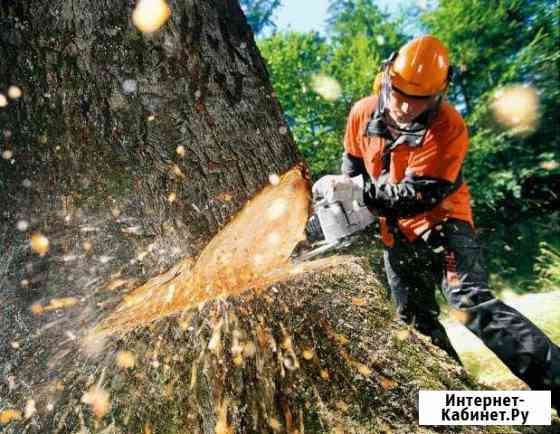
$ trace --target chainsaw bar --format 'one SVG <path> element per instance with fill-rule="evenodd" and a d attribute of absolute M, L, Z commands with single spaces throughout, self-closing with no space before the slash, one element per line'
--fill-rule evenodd
<path fill-rule="evenodd" d="M 324 241 L 316 243 L 314 248 L 306 252 L 304 252 L 294 257 L 295 260 L 301 262 L 306 261 L 330 251 L 335 251 L 347 247 L 351 244 L 352 240 L 349 238 L 345 239 L 340 239 L 333 242 L 326 242 Z"/>

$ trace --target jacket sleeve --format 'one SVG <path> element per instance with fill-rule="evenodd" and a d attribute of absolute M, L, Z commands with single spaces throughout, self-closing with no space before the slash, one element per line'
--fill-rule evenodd
<path fill-rule="evenodd" d="M 362 131 L 360 131 L 361 127 L 361 120 L 363 108 L 363 104 L 360 100 L 358 103 L 354 104 L 348 116 L 346 126 L 344 138 L 344 152 L 354 157 L 362 159 L 363 157 L 360 144 Z"/>
<path fill-rule="evenodd" d="M 419 148 L 411 152 L 404 178 L 398 183 L 391 182 L 389 175 L 383 175 L 372 181 L 366 183 L 364 189 L 364 200 L 367 206 L 375 209 L 381 214 L 390 214 L 399 217 L 409 217 L 429 210 L 434 207 L 446 197 L 455 191 L 461 181 L 460 173 L 468 146 L 468 137 L 466 127 L 462 118 L 456 117 L 453 122 L 444 126 L 434 126 L 433 130 L 428 132 L 423 145 Z"/>
<path fill-rule="evenodd" d="M 360 131 L 361 127 L 362 104 L 358 101 L 352 108 L 348 116 L 346 126 L 344 138 L 344 151 L 342 156 L 341 173 L 352 177 L 367 173 L 363 159 L 362 151 L 360 145 L 362 132 Z"/>
<path fill-rule="evenodd" d="M 416 176 L 405 177 L 400 183 L 391 183 L 388 179 L 388 175 L 383 175 L 373 181 L 367 177 L 365 181 L 364 192 L 364 203 L 371 209 L 375 209 L 380 215 L 394 215 L 398 217 L 409 217 L 429 210 L 435 206 L 456 189 L 456 184 L 446 180 L 442 179 L 427 177 L 414 177 Z"/>
<path fill-rule="evenodd" d="M 362 158 L 356 157 L 346 152 L 344 152 L 342 156 L 341 173 L 350 177 L 353 177 L 361 175 L 367 175 L 365 164 Z"/>

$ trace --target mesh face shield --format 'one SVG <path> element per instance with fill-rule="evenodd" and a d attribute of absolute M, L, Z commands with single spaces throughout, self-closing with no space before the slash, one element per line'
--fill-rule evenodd
<path fill-rule="evenodd" d="M 445 94 L 446 88 L 434 95 L 430 96 L 420 96 L 408 95 L 393 85 L 390 72 L 393 62 L 392 57 L 383 65 L 383 80 L 380 97 L 380 112 L 382 113 L 387 125 L 398 132 L 408 134 L 414 134 L 426 129 L 436 115 Z M 392 117 L 389 112 L 389 107 L 391 103 L 391 97 L 393 100 L 393 106 L 397 105 L 399 110 L 406 113 L 419 102 L 426 107 L 422 111 L 415 116 L 411 121 L 404 123 L 399 122 Z"/>
<path fill-rule="evenodd" d="M 383 64 L 383 77 L 377 110 L 368 123 L 365 133 L 366 136 L 380 136 L 388 138 L 392 138 L 391 130 L 400 135 L 399 142 L 407 141 L 414 145 L 421 145 L 428 127 L 436 116 L 447 89 L 447 85 L 439 92 L 434 95 L 425 97 L 421 96 L 408 95 L 393 85 L 391 78 L 391 69 L 397 54 L 395 51 Z M 391 102 L 391 98 L 394 98 L 393 107 L 396 105 L 401 112 L 407 113 L 418 101 L 421 101 L 427 106 L 412 119 L 405 123 L 399 122 L 392 117 L 389 109 Z M 448 84 L 451 77 L 451 69 L 450 67 L 448 78 Z"/>

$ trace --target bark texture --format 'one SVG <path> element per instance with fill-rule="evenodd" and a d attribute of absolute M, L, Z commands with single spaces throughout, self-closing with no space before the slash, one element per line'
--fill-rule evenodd
<path fill-rule="evenodd" d="M 18 2 L 9 0 L 0 4 L 0 92 L 7 96 L 8 87 L 16 84 L 23 92 L 23 97 L 10 99 L 7 107 L 0 108 L 1 143 L 0 184 L 2 255 L 2 325 L 8 335 L 0 343 L 4 381 L 3 398 L 13 391 L 14 373 L 21 382 L 50 384 L 53 371 L 44 368 L 60 348 L 65 329 L 74 336 L 100 316 L 113 296 L 96 291 L 118 274 L 130 279 L 128 286 L 117 289 L 122 293 L 188 256 L 195 256 L 245 201 L 269 181 L 269 174 L 282 173 L 300 160 L 254 42 L 253 35 L 236 1 L 171 1 L 172 19 L 157 33 L 143 36 L 130 22 L 135 1 L 105 0 L 95 3 L 79 0 Z M 81 300 L 78 312 L 47 319 L 33 316 L 29 307 L 52 298 Z M 49 252 L 41 257 L 30 250 L 28 241 L 34 231 L 49 238 Z M 38 340 L 32 337 L 47 323 L 47 330 Z M 22 351 L 13 351 L 16 341 Z"/>
<path fill-rule="evenodd" d="M 172 17 L 162 30 L 150 36 L 141 35 L 130 22 L 134 0 L 39 0 L 29 1 L 3 0 L 0 6 L 0 89 L 17 84 L 24 93 L 0 110 L 1 139 L 0 188 L 2 251 L 0 261 L 0 412 L 3 419 L 13 419 L 0 428 L 5 433 L 147 433 L 384 432 L 416 431 L 416 391 L 422 387 L 457 389 L 473 386 L 463 372 L 423 339 L 395 322 L 380 285 L 366 263 L 353 259 L 326 271 L 318 271 L 270 288 L 199 305 L 199 309 L 168 318 L 119 338 L 83 347 L 79 337 L 115 307 L 124 294 L 188 257 L 195 257 L 236 211 L 267 182 L 271 173 L 283 173 L 300 160 L 268 80 L 267 73 L 237 0 L 184 0 L 171 2 Z M 28 239 L 35 230 L 49 238 L 49 252 L 39 256 L 30 250 Z"/>
<path fill-rule="evenodd" d="M 269 174 L 283 172 L 298 160 L 296 151 L 269 83 L 266 71 L 237 1 L 177 1 L 172 4 L 172 19 L 161 31 L 152 36 L 143 36 L 130 22 L 133 1 L 103 1 L 93 4 L 87 1 L 69 0 L 52 2 L 2 2 L 2 57 L 0 77 L 4 88 L 13 83 L 23 88 L 24 96 L 0 112 L 4 133 L 4 147 L 13 151 L 13 164 L 2 162 L 2 178 L 8 194 L 21 204 L 22 181 L 27 178 L 32 184 L 27 191 L 36 215 L 44 222 L 46 211 L 59 210 L 67 213 L 77 208 L 117 207 L 141 219 L 148 234 L 162 236 L 168 231 L 177 231 L 186 248 L 196 255 L 202 245 L 245 200 L 267 181 Z M 171 192 L 177 194 L 174 203 L 167 200 Z"/>

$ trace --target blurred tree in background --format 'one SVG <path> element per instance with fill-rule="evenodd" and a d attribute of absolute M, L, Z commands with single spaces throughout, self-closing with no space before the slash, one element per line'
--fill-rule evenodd
<path fill-rule="evenodd" d="M 440 37 L 449 48 L 457 70 L 456 79 L 448 97 L 465 113 L 471 136 L 470 149 L 465 169 L 465 175 L 473 192 L 474 206 L 478 225 L 495 232 L 495 236 L 485 236 L 492 244 L 489 256 L 492 270 L 519 280 L 525 280 L 534 267 L 536 257 L 547 256 L 537 241 L 546 237 L 553 245 L 560 245 L 558 206 L 560 140 L 558 121 L 560 114 L 557 102 L 560 95 L 559 11 L 557 2 L 548 0 L 497 0 L 490 9 L 487 2 L 475 0 L 441 0 L 437 9 L 419 14 L 426 31 Z M 502 88 L 518 84 L 535 89 L 539 98 L 538 123 L 535 128 L 524 131 L 503 127 L 496 122 L 492 107 Z M 521 97 L 509 104 L 521 106 L 528 103 Z M 528 287 L 530 282 L 519 282 L 520 287 Z M 512 107 L 514 111 L 522 111 L 523 107 Z"/>
<path fill-rule="evenodd" d="M 289 125 L 300 149 L 315 174 L 336 170 L 336 162 L 339 157 L 340 141 L 340 132 L 344 125 L 348 106 L 341 98 L 336 101 L 326 100 L 313 90 L 313 85 L 317 78 L 327 73 L 332 50 L 323 37 L 316 33 L 278 33 L 271 37 L 259 41 L 259 48 L 266 59 L 277 96 L 282 106 Z"/>
<path fill-rule="evenodd" d="M 315 33 L 282 32 L 259 40 L 258 44 L 263 56 L 266 60 L 273 84 L 297 143 L 309 163 L 315 177 L 339 171 L 342 140 L 348 112 L 354 102 L 370 93 L 373 81 L 383 59 L 405 41 L 406 37 L 397 31 L 398 25 L 381 12 L 373 0 L 358 0 L 342 2 L 331 2 L 328 21 L 328 38 Z"/>
<path fill-rule="evenodd" d="M 531 286 L 535 262 L 539 256 L 549 258 L 539 246 L 539 241 L 546 238 L 551 246 L 560 246 L 559 226 L 560 154 L 559 108 L 560 86 L 559 14 L 557 0 L 500 0 L 492 3 L 475 0 L 442 0 L 430 3 L 433 7 L 412 7 L 394 18 L 382 13 L 374 0 L 330 1 L 326 34 L 283 32 L 259 39 L 258 44 L 267 63 L 273 84 L 297 143 L 309 163 L 315 177 L 338 172 L 346 117 L 353 103 L 370 93 L 373 80 L 383 60 L 412 36 L 404 32 L 430 33 L 440 38 L 448 47 L 456 73 L 448 98 L 463 114 L 469 126 L 471 142 L 464 172 L 472 191 L 477 224 L 489 249 L 490 270 L 514 281 L 518 288 L 525 290 Z M 497 95 L 512 84 L 533 90 L 538 102 L 536 125 L 524 129 L 507 127 L 497 122 L 494 111 Z M 338 93 L 325 92 L 317 84 L 317 76 L 330 78 L 340 86 Z M 508 103 L 510 110 L 523 112 L 526 101 L 521 97 Z"/>
<path fill-rule="evenodd" d="M 255 35 L 261 34 L 265 29 L 269 28 L 273 29 L 276 27 L 273 19 L 273 15 L 276 10 L 281 4 L 281 0 L 240 0 L 240 4 L 245 13 L 248 22 L 252 28 Z"/>
<path fill-rule="evenodd" d="M 388 16 L 382 13 L 373 0 L 356 0 L 352 1 L 330 1 L 328 24 L 327 30 L 329 34 L 333 53 L 329 69 L 333 76 L 340 82 L 344 89 L 347 101 L 351 103 L 371 93 L 372 86 L 375 75 L 379 72 L 382 61 L 401 46 L 408 38 L 398 30 L 402 25 L 402 20 L 396 21 L 391 21 Z"/>

